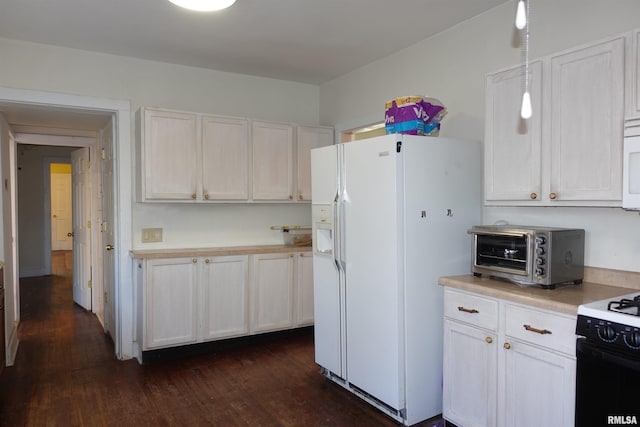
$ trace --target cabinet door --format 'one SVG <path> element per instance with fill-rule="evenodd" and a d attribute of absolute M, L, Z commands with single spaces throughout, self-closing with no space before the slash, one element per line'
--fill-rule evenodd
<path fill-rule="evenodd" d="M 491 427 L 496 425 L 497 344 L 496 334 L 491 333 L 453 321 L 445 318 L 444 331 L 443 401 L 443 417 L 459 426 L 482 426 Z"/>
<path fill-rule="evenodd" d="M 259 122 L 252 122 L 252 145 L 253 159 L 252 178 L 253 200 L 293 200 L 293 128 L 288 125 Z"/>
<path fill-rule="evenodd" d="M 208 116 L 202 116 L 202 176 L 203 198 L 207 200 L 247 200 L 249 196 L 248 182 L 249 152 L 249 137 L 248 120 Z"/>
<path fill-rule="evenodd" d="M 313 324 L 314 318 L 314 299 L 313 276 L 313 259 L 310 252 L 302 252 L 297 254 L 297 269 L 296 292 L 296 325 L 300 326 Z"/>
<path fill-rule="evenodd" d="M 631 44 L 632 53 L 630 57 L 630 63 L 628 67 L 629 78 L 628 83 L 630 89 L 626 92 L 629 94 L 627 104 L 627 109 L 626 116 L 636 116 L 640 115 L 640 30 L 635 30 L 630 37 L 632 37 Z"/>
<path fill-rule="evenodd" d="M 296 142 L 297 152 L 297 186 L 298 190 L 297 199 L 301 201 L 311 201 L 311 162 L 310 153 L 312 149 L 334 144 L 333 143 L 333 129 L 329 128 L 297 127 L 297 134 Z"/>
<path fill-rule="evenodd" d="M 624 37 L 550 57 L 551 74 L 550 111 L 550 147 L 551 165 L 549 197 L 550 201 L 622 201 L 622 150 L 624 95 Z"/>
<path fill-rule="evenodd" d="M 527 121 L 519 117 L 523 92 L 524 68 L 519 67 L 487 76 L 486 85 L 485 160 L 485 200 L 487 204 L 499 204 L 503 201 L 516 201 L 520 204 L 539 204 L 541 193 L 542 119 L 541 115 L 542 95 L 542 61 L 535 61 L 530 64 L 529 89 L 531 96 L 533 115 Z"/>
<path fill-rule="evenodd" d="M 261 332 L 289 328 L 293 327 L 293 254 L 262 254 L 253 256 L 253 295 L 252 299 L 253 305 L 252 332 Z"/>
<path fill-rule="evenodd" d="M 229 256 L 205 258 L 201 264 L 202 268 L 201 282 L 203 307 L 202 311 L 203 339 L 208 340 L 232 336 L 241 335 L 248 333 L 248 255 Z"/>
<path fill-rule="evenodd" d="M 170 259 L 152 259 L 146 261 L 145 290 L 145 338 L 146 348 L 151 348 L 192 343 L 197 340 L 197 259 L 187 258 L 172 258 Z"/>
<path fill-rule="evenodd" d="M 144 114 L 144 137 L 143 146 L 144 178 L 144 195 L 145 199 L 184 200 L 196 199 L 198 190 L 197 185 L 197 115 L 193 114 L 147 109 Z"/>
<path fill-rule="evenodd" d="M 513 340 L 508 340 L 509 348 L 504 350 L 504 375 L 502 380 L 499 401 L 503 402 L 500 412 L 502 421 L 500 425 L 504 426 L 535 427 L 542 426 L 551 427 L 555 426 L 560 427 L 573 426 L 575 409 L 575 375 L 576 365 L 575 358 L 560 355 L 526 344 Z"/>

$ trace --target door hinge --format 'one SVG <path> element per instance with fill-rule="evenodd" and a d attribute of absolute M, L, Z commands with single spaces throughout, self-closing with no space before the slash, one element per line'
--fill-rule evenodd
<path fill-rule="evenodd" d="M 106 304 L 107 302 L 108 304 L 108 293 L 106 292 L 104 292 L 103 302 Z"/>
<path fill-rule="evenodd" d="M 88 280 L 88 288 L 91 289 L 92 289 L 92 280 L 90 280 L 92 279 Z"/>
<path fill-rule="evenodd" d="M 91 162 L 89 161 L 87 161 L 87 170 L 90 170 L 91 168 Z"/>
<path fill-rule="evenodd" d="M 401 149 L 402 141 L 397 141 L 396 146 L 396 152 L 399 153 L 401 152 Z"/>
<path fill-rule="evenodd" d="M 102 160 L 106 160 L 106 152 L 104 148 L 102 149 L 101 150 L 101 158 Z"/>
<path fill-rule="evenodd" d="M 91 227 L 91 220 L 88 220 L 87 223 L 87 228 L 90 229 Z"/>

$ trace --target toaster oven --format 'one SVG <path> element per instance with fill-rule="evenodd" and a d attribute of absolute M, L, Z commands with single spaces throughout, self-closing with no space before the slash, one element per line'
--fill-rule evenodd
<path fill-rule="evenodd" d="M 472 271 L 475 276 L 483 276 L 508 280 L 524 285 L 532 285 L 552 289 L 561 285 L 582 283 L 584 271 L 584 245 L 585 231 L 581 229 L 571 229 L 547 227 L 502 225 L 473 226 L 468 232 L 472 237 Z"/>

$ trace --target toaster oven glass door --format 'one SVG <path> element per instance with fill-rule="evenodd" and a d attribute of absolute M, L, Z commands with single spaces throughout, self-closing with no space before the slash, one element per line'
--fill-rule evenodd
<path fill-rule="evenodd" d="M 475 264 L 478 266 L 490 268 L 503 271 L 508 271 L 516 274 L 527 275 L 528 271 L 527 261 L 528 257 L 528 235 L 476 234 L 476 241 Z"/>

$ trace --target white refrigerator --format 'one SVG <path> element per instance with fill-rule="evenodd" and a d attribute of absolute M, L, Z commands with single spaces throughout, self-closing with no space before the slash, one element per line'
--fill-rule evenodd
<path fill-rule="evenodd" d="M 440 414 L 442 409 L 443 288 L 436 283 L 440 276 L 470 273 L 470 243 L 467 229 L 481 222 L 482 155 L 480 142 L 394 134 L 312 150 L 312 212 L 315 338 L 315 358 L 326 377 L 351 391 L 405 425 L 411 425 Z"/>

